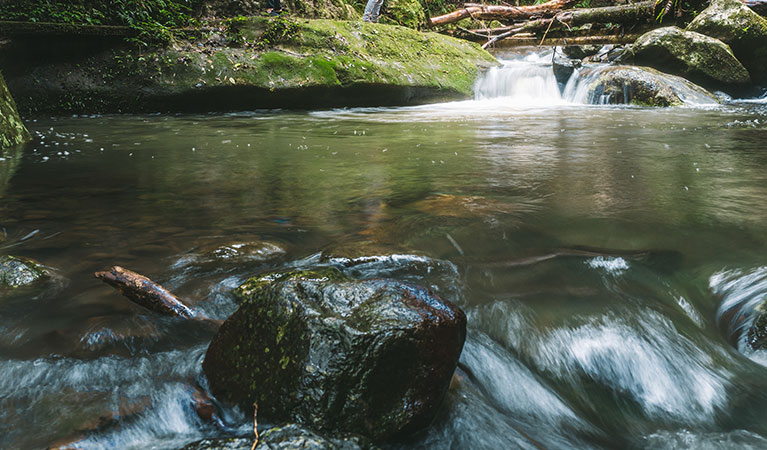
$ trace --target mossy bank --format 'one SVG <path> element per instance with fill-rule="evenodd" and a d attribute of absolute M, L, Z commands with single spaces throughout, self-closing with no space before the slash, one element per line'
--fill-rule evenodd
<path fill-rule="evenodd" d="M 1 73 L 0 76 L 0 151 L 6 148 L 17 145 L 29 140 L 30 136 L 23 124 L 17 112 L 15 103 L 9 92 Z"/>
<path fill-rule="evenodd" d="M 127 47 L 100 49 L 57 60 L 28 53 L 7 74 L 9 86 L 23 114 L 97 113 L 118 112 L 219 111 L 268 108 L 314 108 L 348 106 L 405 105 L 469 97 L 481 69 L 498 63 L 491 55 L 474 44 L 433 33 L 421 33 L 404 27 L 348 21 L 250 17 L 229 21 L 222 31 L 197 40 L 179 41 L 166 48 L 145 51 Z"/>

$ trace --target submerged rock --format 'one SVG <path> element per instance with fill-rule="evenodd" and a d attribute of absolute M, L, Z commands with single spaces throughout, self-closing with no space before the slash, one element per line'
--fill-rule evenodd
<path fill-rule="evenodd" d="M 375 440 L 418 430 L 431 421 L 447 389 L 465 339 L 466 318 L 461 310 L 421 287 L 397 281 L 381 279 L 352 281 L 333 268 L 317 271 L 285 272 L 251 278 L 234 292 L 242 300 L 239 309 L 225 322 L 209 346 L 202 366 L 213 392 L 219 399 L 249 408 L 257 401 L 260 414 L 269 419 L 298 421 L 316 430 L 359 433 Z"/>
<path fill-rule="evenodd" d="M 22 122 L 17 111 L 16 105 L 7 87 L 2 75 L 0 73 L 0 150 L 21 144 L 31 139 L 29 134 Z M 0 156 L 3 156 L 1 152 Z"/>
<path fill-rule="evenodd" d="M 749 73 L 737 59 L 728 46 L 720 40 L 690 31 L 685 31 L 677 27 L 666 27 L 653 30 L 641 36 L 632 47 L 636 64 L 649 66 L 665 72 L 681 76 L 704 86 L 715 88 L 735 88 L 751 83 Z"/>
<path fill-rule="evenodd" d="M 14 288 L 29 285 L 48 276 L 48 271 L 43 265 L 31 259 L 5 255 L 0 257 L 0 288 L 5 287 Z"/>
<path fill-rule="evenodd" d="M 642 106 L 674 106 L 689 102 L 696 103 L 716 103 L 716 99 L 704 89 L 681 77 L 665 74 L 651 68 L 630 66 L 610 66 L 593 69 L 587 69 L 582 72 L 582 76 L 589 77 L 588 103 L 595 104 L 630 104 Z"/>
<path fill-rule="evenodd" d="M 762 18 L 738 0 L 713 0 L 710 6 L 703 11 L 690 23 L 686 29 L 718 39 L 730 46 L 734 54 L 746 68 L 749 72 L 752 80 L 756 83 L 767 84 L 767 19 Z"/>

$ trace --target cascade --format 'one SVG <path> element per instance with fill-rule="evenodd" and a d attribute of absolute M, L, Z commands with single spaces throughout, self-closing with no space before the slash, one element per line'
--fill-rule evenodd
<path fill-rule="evenodd" d="M 553 50 L 524 54 L 504 55 L 500 58 L 502 66 L 490 69 L 475 85 L 475 101 L 493 101 L 515 106 L 542 106 L 572 104 L 586 104 L 599 105 L 622 104 L 633 96 L 631 85 L 623 84 L 623 95 L 606 94 L 594 89 L 593 82 L 608 71 L 613 70 L 616 66 L 604 64 L 589 64 L 575 70 L 561 92 L 552 69 Z M 656 72 L 646 72 L 643 68 L 631 67 L 638 77 L 671 89 L 687 105 L 702 105 L 716 103 L 714 97 L 681 78 Z"/>

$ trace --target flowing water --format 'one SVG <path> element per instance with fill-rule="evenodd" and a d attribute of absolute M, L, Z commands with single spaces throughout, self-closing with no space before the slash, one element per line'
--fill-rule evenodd
<path fill-rule="evenodd" d="M 1 252 L 34 258 L 56 269 L 54 278 L 41 287 L 2 292 L 0 315 L 0 448 L 29 449 L 76 441 L 79 448 L 177 448 L 202 437 L 249 434 L 249 414 L 220 406 L 221 421 L 210 423 L 199 418 L 193 405 L 206 385 L 199 365 L 214 330 L 148 313 L 93 278 L 92 272 L 118 264 L 152 277 L 210 316 L 224 319 L 237 308 L 228 292 L 251 274 L 275 268 L 337 263 L 319 254 L 391 254 L 346 269 L 358 277 L 392 277 L 424 284 L 467 311 L 469 332 L 459 371 L 437 418 L 427 431 L 386 448 L 765 448 L 767 440 L 767 357 L 746 347 L 744 333 L 755 305 L 767 295 L 767 109 L 764 99 L 663 109 L 587 105 L 572 94 L 578 87 L 577 73 L 562 96 L 543 57 L 531 54 L 487 75 L 473 101 L 405 108 L 348 109 L 308 112 L 263 111 L 208 115 L 101 116 L 42 119 L 28 123 L 36 138 L 19 155 L 9 151 L 0 162 L 0 224 L 6 233 Z"/>

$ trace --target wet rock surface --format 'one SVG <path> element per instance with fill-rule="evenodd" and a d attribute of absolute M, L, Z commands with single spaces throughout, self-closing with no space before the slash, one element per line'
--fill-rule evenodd
<path fill-rule="evenodd" d="M 614 66 L 583 73 L 593 78 L 589 86 L 589 103 L 596 104 L 631 104 L 645 106 L 671 106 L 680 105 L 688 101 L 703 103 L 716 103 L 715 98 L 704 89 L 680 77 L 663 74 L 652 68 L 628 66 Z"/>
<path fill-rule="evenodd" d="M 283 427 L 276 427 L 269 430 L 262 435 L 257 449 L 272 450 L 286 450 L 293 449 L 316 450 L 361 450 L 374 448 L 363 438 L 357 437 L 335 438 L 326 438 L 299 425 L 295 424 L 291 424 Z"/>
<path fill-rule="evenodd" d="M 5 255 L 0 257 L 0 288 L 15 288 L 29 285 L 48 276 L 48 272 L 44 266 L 33 260 L 26 258 Z"/>
<path fill-rule="evenodd" d="M 380 279 L 353 281 L 333 267 L 310 271 L 279 272 L 251 278 L 234 292 L 241 301 L 239 309 L 225 322 L 209 346 L 203 365 L 211 390 L 219 399 L 250 409 L 255 401 L 259 406 L 259 414 L 270 420 L 296 420 L 315 430 L 358 433 L 375 440 L 415 431 L 427 425 L 433 417 L 447 389 L 465 339 L 466 319 L 462 311 L 424 288 L 399 281 Z"/>
<path fill-rule="evenodd" d="M 714 0 L 709 7 L 702 12 L 690 23 L 686 29 L 715 38 L 729 45 L 735 55 L 749 72 L 753 82 L 763 85 L 767 84 L 767 32 L 767 21 L 737 0 Z"/>
<path fill-rule="evenodd" d="M 227 438 L 205 439 L 191 443 L 183 447 L 181 450 L 250 450 L 254 441 L 254 438 Z M 260 446 L 256 448 L 261 448 Z"/>
<path fill-rule="evenodd" d="M 754 308 L 754 319 L 752 324 L 747 333 L 747 340 L 752 349 L 757 350 L 767 347 L 767 301 L 764 301 Z"/>
<path fill-rule="evenodd" d="M 575 70 L 581 67 L 581 61 L 578 59 L 571 59 L 565 56 L 560 55 L 555 52 L 552 63 L 554 75 L 561 92 L 564 92 L 564 89 L 568 81 Z"/>
<path fill-rule="evenodd" d="M 30 136 L 19 116 L 17 110 L 16 105 L 7 87 L 2 74 L 0 74 L 0 150 L 23 143 L 29 140 Z M 0 156 L 3 156 L 1 152 Z"/>
<path fill-rule="evenodd" d="M 665 72 L 685 77 L 692 81 L 711 88 L 735 88 L 751 83 L 749 73 L 737 59 L 728 46 L 721 41 L 692 31 L 685 31 L 677 27 L 665 27 L 648 32 L 641 36 L 631 48 L 637 64 L 649 66 Z"/>
<path fill-rule="evenodd" d="M 599 52 L 602 47 L 601 45 L 570 45 L 562 47 L 562 51 L 567 58 L 576 59 L 582 59 L 589 56 L 593 55 Z"/>
<path fill-rule="evenodd" d="M 356 436 L 333 438 L 323 436 L 297 424 L 290 424 L 280 427 L 275 427 L 261 433 L 256 449 L 271 450 L 371 450 L 375 449 L 366 439 Z M 255 439 L 251 437 L 236 437 L 232 438 L 224 438 L 206 439 L 188 444 L 181 450 L 251 450 Z"/>

